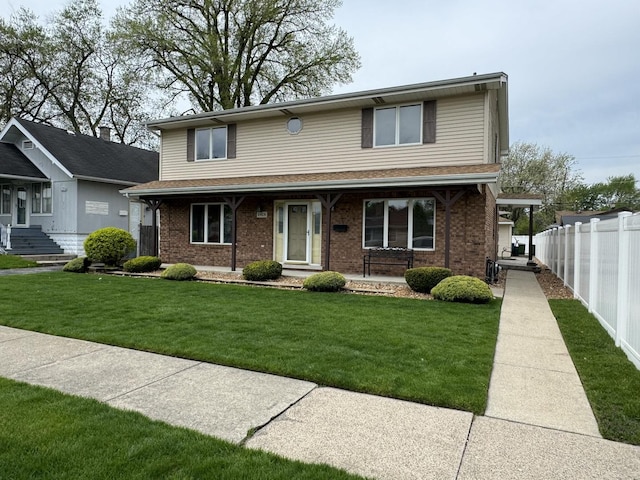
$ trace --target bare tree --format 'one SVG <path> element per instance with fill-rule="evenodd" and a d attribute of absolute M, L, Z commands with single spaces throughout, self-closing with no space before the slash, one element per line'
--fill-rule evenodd
<path fill-rule="evenodd" d="M 186 96 L 194 108 L 209 111 L 260 104 L 281 100 L 320 95 L 328 92 L 334 84 L 351 82 L 351 74 L 360 66 L 359 56 L 354 48 L 352 39 L 342 30 L 327 23 L 341 2 L 337 0 L 136 0 L 132 6 L 121 11 L 114 22 L 121 41 L 147 58 L 155 67 L 160 80 L 159 87 L 171 91 L 175 99 Z"/>

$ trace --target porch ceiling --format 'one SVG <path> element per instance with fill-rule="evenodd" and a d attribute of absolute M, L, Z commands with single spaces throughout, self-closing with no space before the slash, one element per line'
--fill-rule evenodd
<path fill-rule="evenodd" d="M 481 164 L 479 165 L 393 169 L 341 172 L 333 172 L 270 176 L 247 176 L 243 177 L 185 180 L 156 181 L 129 188 L 121 191 L 125 194 L 136 197 L 169 196 L 191 194 L 221 194 L 306 191 L 351 190 L 355 189 L 425 187 L 459 185 L 471 185 L 496 183 L 500 166 L 496 164 Z"/>

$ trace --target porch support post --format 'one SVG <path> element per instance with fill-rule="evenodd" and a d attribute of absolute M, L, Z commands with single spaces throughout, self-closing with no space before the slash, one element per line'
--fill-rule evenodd
<path fill-rule="evenodd" d="M 534 205 L 530 205 L 529 216 L 529 250 L 527 266 L 534 266 L 538 265 L 533 261 L 533 233 L 534 225 L 533 221 Z"/>
<path fill-rule="evenodd" d="M 237 234 L 237 210 L 246 197 L 242 196 L 233 196 L 231 197 L 224 197 L 225 202 L 229 205 L 232 210 L 232 219 L 231 242 L 232 246 L 231 265 L 231 272 L 236 270 Z"/>
<path fill-rule="evenodd" d="M 162 200 L 158 199 L 141 199 L 151 209 L 152 215 L 152 221 L 153 239 L 152 250 L 154 256 L 158 256 L 159 251 L 158 244 L 157 218 L 157 211 L 162 204 Z"/>
<path fill-rule="evenodd" d="M 320 201 L 326 212 L 325 219 L 325 228 L 326 232 L 325 243 L 325 257 L 324 270 L 330 270 L 330 263 L 331 217 L 332 209 L 341 197 L 342 193 L 333 194 L 333 198 L 331 193 L 327 193 L 326 195 L 316 194 L 316 198 Z"/>
<path fill-rule="evenodd" d="M 445 206 L 445 268 L 449 268 L 450 264 L 450 246 L 451 224 L 451 207 L 467 192 L 464 190 L 459 190 L 452 198 L 451 194 L 451 190 L 447 189 L 444 193 L 444 198 L 439 192 L 435 191 L 432 192 L 435 198 Z"/>

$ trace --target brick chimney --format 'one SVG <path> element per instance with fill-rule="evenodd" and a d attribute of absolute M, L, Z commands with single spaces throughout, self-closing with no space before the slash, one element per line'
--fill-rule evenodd
<path fill-rule="evenodd" d="M 103 140 L 107 141 L 111 141 L 111 131 L 110 127 L 106 126 L 100 126 L 99 129 L 99 137 Z"/>

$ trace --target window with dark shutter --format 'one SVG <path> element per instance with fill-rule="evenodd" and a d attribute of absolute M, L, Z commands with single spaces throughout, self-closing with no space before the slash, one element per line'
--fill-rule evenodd
<path fill-rule="evenodd" d="M 227 158 L 236 158 L 236 136 L 237 124 L 228 124 L 227 127 Z"/>

